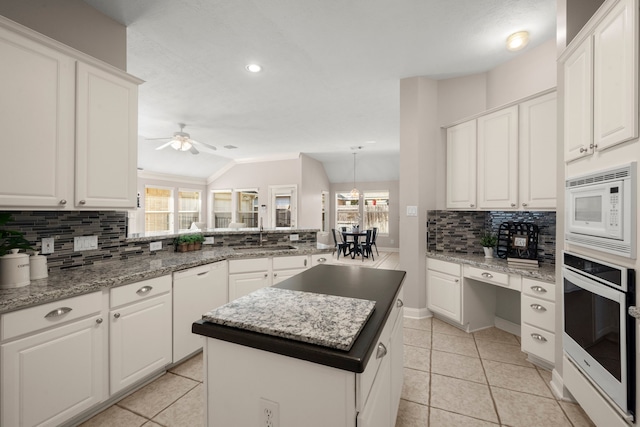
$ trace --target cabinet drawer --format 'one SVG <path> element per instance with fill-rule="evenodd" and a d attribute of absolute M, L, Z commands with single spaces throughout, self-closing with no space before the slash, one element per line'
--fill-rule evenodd
<path fill-rule="evenodd" d="M 428 269 L 455 276 L 460 276 L 460 264 L 444 261 L 436 259 L 428 258 L 427 263 L 427 267 Z"/>
<path fill-rule="evenodd" d="M 511 277 L 507 274 L 465 265 L 464 268 L 464 277 L 512 289 L 520 291 L 520 276 L 515 276 Z"/>
<path fill-rule="evenodd" d="M 526 295 L 522 293 L 521 298 L 521 318 L 522 322 L 544 329 L 551 332 L 555 332 L 555 303 Z"/>
<path fill-rule="evenodd" d="M 331 254 L 314 254 L 312 255 L 311 256 L 311 266 L 314 266 L 322 264 L 328 264 L 332 262 L 332 258 Z"/>
<path fill-rule="evenodd" d="M 269 258 L 255 258 L 253 259 L 247 259 L 229 260 L 229 273 L 240 273 L 262 271 L 268 271 L 270 266 Z"/>
<path fill-rule="evenodd" d="M 522 323 L 521 327 L 522 337 L 522 351 L 529 353 L 554 365 L 555 343 L 555 334 L 543 330 L 527 324 Z"/>
<path fill-rule="evenodd" d="M 126 285 L 110 289 L 110 307 L 113 308 L 126 304 L 145 299 L 157 295 L 171 291 L 172 284 L 171 275 L 160 277 L 133 283 Z"/>
<path fill-rule="evenodd" d="M 555 285 L 551 283 L 539 281 L 523 277 L 522 282 L 522 293 L 528 295 L 538 298 L 540 298 L 548 301 L 555 302 Z"/>
<path fill-rule="evenodd" d="M 390 357 L 389 353 L 391 349 L 390 340 L 392 332 L 397 321 L 403 321 L 398 317 L 402 312 L 402 308 L 403 304 L 398 297 L 394 303 L 392 310 L 386 322 L 382 332 L 377 340 L 373 351 L 363 373 L 357 374 L 356 385 L 356 410 L 360 412 L 365 405 L 373 384 L 376 378 L 380 364 L 386 358 Z M 386 354 L 382 355 L 378 358 L 378 349 L 382 344 L 386 350 Z"/>
<path fill-rule="evenodd" d="M 296 256 L 274 257 L 273 260 L 273 270 L 288 269 L 302 269 L 306 268 L 309 264 L 307 255 L 303 256 Z"/>
<path fill-rule="evenodd" d="M 101 311 L 102 301 L 102 292 L 95 292 L 93 293 L 65 299 L 5 314 L 1 318 L 1 334 L 0 339 L 2 341 L 25 334 L 34 332 L 45 328 L 87 316 Z"/>

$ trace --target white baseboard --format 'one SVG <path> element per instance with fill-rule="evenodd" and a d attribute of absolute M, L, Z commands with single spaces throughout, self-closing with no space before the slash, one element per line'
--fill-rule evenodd
<path fill-rule="evenodd" d="M 517 336 L 521 336 L 521 329 L 520 325 L 504 319 L 503 318 L 495 317 L 494 322 L 495 327 L 499 329 L 503 330 Z"/>
<path fill-rule="evenodd" d="M 566 393 L 563 391 L 565 390 L 564 385 L 563 378 L 556 369 L 552 369 L 552 379 L 550 385 L 552 391 L 557 398 L 568 401 L 575 402 L 575 400 L 568 392 Z"/>
<path fill-rule="evenodd" d="M 432 313 L 425 307 L 426 308 L 410 308 L 405 306 L 404 309 L 404 317 L 414 319 L 421 319 L 429 317 L 432 317 Z"/>

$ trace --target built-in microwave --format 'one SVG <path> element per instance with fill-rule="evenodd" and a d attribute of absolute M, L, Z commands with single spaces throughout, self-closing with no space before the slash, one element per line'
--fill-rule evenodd
<path fill-rule="evenodd" d="M 636 232 L 636 161 L 622 166 L 593 173 L 574 177 L 566 180 L 565 210 L 566 214 L 565 227 L 565 239 L 568 243 L 600 251 L 631 258 L 636 258 L 635 236 Z"/>

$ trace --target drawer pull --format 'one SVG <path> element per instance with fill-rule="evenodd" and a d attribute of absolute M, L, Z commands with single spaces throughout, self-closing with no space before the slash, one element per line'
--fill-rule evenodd
<path fill-rule="evenodd" d="M 144 295 L 148 293 L 152 290 L 152 286 L 144 286 L 135 292 L 139 295 Z"/>
<path fill-rule="evenodd" d="M 547 339 L 541 335 L 536 333 L 531 333 L 531 336 L 532 338 L 541 342 L 547 342 Z"/>
<path fill-rule="evenodd" d="M 264 275 L 264 278 L 267 278 L 268 276 L 268 275 L 266 272 Z"/>
<path fill-rule="evenodd" d="M 540 286 L 531 286 L 531 290 L 535 292 L 542 293 L 546 293 L 547 291 L 546 289 Z"/>
<path fill-rule="evenodd" d="M 327 261 L 328 260 L 324 257 L 322 257 L 318 259 L 319 264 L 320 263 L 323 263 Z"/>
<path fill-rule="evenodd" d="M 401 299 L 397 299 L 396 305 L 398 306 L 396 307 L 403 307 L 404 304 L 402 300 Z"/>
<path fill-rule="evenodd" d="M 307 265 L 307 261 L 308 263 L 307 259 L 304 259 L 304 265 L 306 268 Z"/>
<path fill-rule="evenodd" d="M 120 313 L 114 313 L 114 318 L 118 319 L 121 315 Z"/>
<path fill-rule="evenodd" d="M 533 310 L 541 312 L 544 312 L 548 310 L 543 306 L 539 304 L 531 304 L 530 306 Z"/>
<path fill-rule="evenodd" d="M 71 309 L 73 308 L 66 307 L 62 307 L 57 309 L 53 310 L 45 315 L 44 317 L 47 318 L 53 318 L 61 316 L 73 310 Z"/>
<path fill-rule="evenodd" d="M 387 349 L 385 345 L 381 343 L 380 342 L 377 348 L 376 358 L 379 359 L 383 357 L 387 354 Z"/>
<path fill-rule="evenodd" d="M 208 274 L 208 271 L 203 271 L 205 272 L 201 272 L 196 275 L 198 276 L 202 276 Z"/>
<path fill-rule="evenodd" d="M 482 277 L 491 279 L 492 278 L 493 278 L 492 274 L 485 272 L 484 271 L 481 275 Z"/>
<path fill-rule="evenodd" d="M 96 318 L 96 323 L 99 324 L 103 323 L 103 319 L 102 318 L 98 318 L 97 320 Z"/>
<path fill-rule="evenodd" d="M 278 273 L 274 273 L 273 276 L 276 277 L 277 277 Z"/>

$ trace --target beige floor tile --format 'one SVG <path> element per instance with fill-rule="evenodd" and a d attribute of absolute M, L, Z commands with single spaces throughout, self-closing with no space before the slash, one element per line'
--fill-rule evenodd
<path fill-rule="evenodd" d="M 424 371 L 430 371 L 430 366 L 431 350 L 429 349 L 412 346 L 404 345 L 404 367 Z"/>
<path fill-rule="evenodd" d="M 487 383 L 482 364 L 478 358 L 432 350 L 431 364 L 431 369 L 432 373 L 453 377 L 461 379 L 485 384 Z"/>
<path fill-rule="evenodd" d="M 553 399 L 546 398 L 504 389 L 492 387 L 492 392 L 500 417 L 502 423 L 514 427 L 548 426 L 561 427 L 571 427 L 571 424 L 560 408 L 558 402 Z"/>
<path fill-rule="evenodd" d="M 177 427 L 184 426 L 195 427 L 204 425 L 204 386 L 200 384 L 155 417 L 152 420 L 164 426 L 171 427 Z"/>
<path fill-rule="evenodd" d="M 573 403 L 562 401 L 558 401 L 567 416 L 572 423 L 574 427 L 594 427 L 595 425 L 581 407 L 580 405 Z"/>
<path fill-rule="evenodd" d="M 450 427 L 454 426 L 475 427 L 494 427 L 498 425 L 487 421 L 481 420 L 450 412 L 435 408 L 430 408 L 429 419 L 429 427 Z"/>
<path fill-rule="evenodd" d="M 527 356 L 526 354 L 522 352 L 519 345 L 513 345 L 493 342 L 489 341 L 477 340 L 476 343 L 480 354 L 480 358 L 501 362 L 509 363 L 529 367 L 534 367 L 531 363 L 526 360 Z"/>
<path fill-rule="evenodd" d="M 428 422 L 428 417 L 429 409 L 427 406 L 408 401 L 401 399 L 400 401 L 398 413 L 395 425 L 395 427 L 426 427 Z"/>
<path fill-rule="evenodd" d="M 140 427 L 148 420 L 127 410 L 114 405 L 108 408 L 80 425 L 80 427 Z"/>
<path fill-rule="evenodd" d="M 411 318 L 406 318 L 406 316 L 403 320 L 403 326 L 406 328 L 416 329 L 423 330 L 432 330 L 432 318 L 415 319 Z"/>
<path fill-rule="evenodd" d="M 149 421 L 142 426 L 143 427 L 165 427 L 158 424 L 152 421 Z"/>
<path fill-rule="evenodd" d="M 433 317 L 432 326 L 433 331 L 438 333 L 451 335 L 471 338 L 473 334 L 470 334 L 443 321 Z"/>
<path fill-rule="evenodd" d="M 151 419 L 200 383 L 193 380 L 169 373 L 167 373 L 155 381 L 147 385 L 119 402 L 118 405 L 135 413 L 140 414 Z"/>
<path fill-rule="evenodd" d="M 428 405 L 429 401 L 429 373 L 408 368 L 404 368 L 404 382 L 401 394 L 401 398 L 406 400 L 425 405 Z"/>
<path fill-rule="evenodd" d="M 464 355 L 472 357 L 479 357 L 475 341 L 471 336 L 467 337 L 444 334 L 433 332 L 432 343 L 432 349 L 435 350 Z"/>
<path fill-rule="evenodd" d="M 404 328 L 403 333 L 403 338 L 404 344 L 418 347 L 427 348 L 431 348 L 431 331 L 420 330 L 407 328 Z"/>
<path fill-rule="evenodd" d="M 201 382 L 203 382 L 203 353 L 201 352 L 194 356 L 179 365 L 176 366 L 169 370 L 169 372 Z"/>
<path fill-rule="evenodd" d="M 473 333 L 474 337 L 478 340 L 482 340 L 489 341 L 498 342 L 515 345 L 520 345 L 520 343 L 516 337 L 516 336 L 510 333 L 494 327 L 484 329 Z"/>
<path fill-rule="evenodd" d="M 488 381 L 490 385 L 506 389 L 529 393 L 549 398 L 553 398 L 553 396 L 536 369 L 522 366 L 488 360 L 483 360 L 483 363 Z"/>
<path fill-rule="evenodd" d="M 479 419 L 496 423 L 498 420 L 491 397 L 488 386 L 481 384 L 435 374 L 432 374 L 431 379 L 432 383 L 430 407 L 436 408 Z"/>

